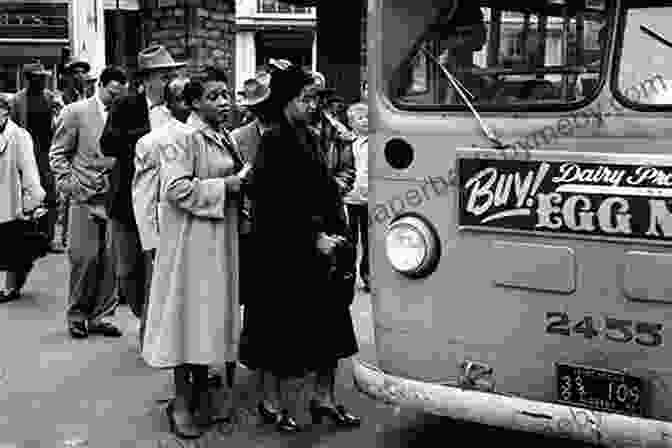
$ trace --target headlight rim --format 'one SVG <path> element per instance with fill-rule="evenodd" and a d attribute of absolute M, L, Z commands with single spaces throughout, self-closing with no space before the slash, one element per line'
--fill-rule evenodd
<path fill-rule="evenodd" d="M 394 271 L 409 278 L 419 278 L 426 277 L 435 271 L 441 256 L 441 247 L 438 233 L 432 224 L 423 216 L 417 213 L 408 212 L 399 215 L 392 219 L 387 226 L 385 236 L 385 244 L 387 259 Z M 401 225 L 408 226 L 414 229 L 424 241 L 425 249 L 425 253 L 422 261 L 416 268 L 406 271 L 397 269 L 392 262 L 387 254 L 388 247 L 387 242 L 387 238 L 395 227 Z"/>

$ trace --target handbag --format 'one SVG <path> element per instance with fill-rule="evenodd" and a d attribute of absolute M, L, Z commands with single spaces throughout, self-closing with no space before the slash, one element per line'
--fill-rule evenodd
<path fill-rule="evenodd" d="M 17 219 L 0 224 L 0 271 L 18 271 L 33 264 L 36 260 L 47 255 L 49 251 L 50 243 L 48 236 L 43 232 L 39 231 L 37 223 L 35 220 Z"/>

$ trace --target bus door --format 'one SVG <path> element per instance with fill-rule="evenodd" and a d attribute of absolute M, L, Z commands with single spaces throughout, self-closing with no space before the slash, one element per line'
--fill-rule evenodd
<path fill-rule="evenodd" d="M 385 373 L 422 382 L 465 386 L 465 366 L 482 365 L 490 374 L 489 390 L 546 403 L 563 403 L 604 412 L 672 421 L 672 98 L 667 89 L 672 89 L 672 0 L 547 0 L 531 2 L 512 0 L 414 0 L 412 8 L 405 0 L 380 0 L 374 18 L 371 52 L 371 187 L 373 306 L 379 368 Z"/>

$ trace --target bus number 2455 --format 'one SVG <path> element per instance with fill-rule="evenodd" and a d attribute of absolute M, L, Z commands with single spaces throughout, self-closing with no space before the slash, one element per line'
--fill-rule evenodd
<path fill-rule="evenodd" d="M 588 339 L 600 336 L 610 341 L 624 343 L 635 343 L 642 346 L 654 347 L 663 346 L 663 324 L 618 319 L 606 316 L 602 319 L 591 316 L 585 316 L 580 320 L 572 322 L 566 312 L 546 312 L 546 333 L 569 336 L 573 334 L 581 334 Z M 601 320 L 601 325 L 597 324 Z"/>

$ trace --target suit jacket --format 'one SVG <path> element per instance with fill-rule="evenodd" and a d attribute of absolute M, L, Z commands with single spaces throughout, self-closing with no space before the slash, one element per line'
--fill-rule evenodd
<path fill-rule="evenodd" d="M 132 183 L 134 175 L 134 164 L 136 144 L 141 137 L 150 132 L 149 111 L 146 96 L 142 94 L 132 94 L 121 98 L 111 108 L 109 116 L 100 140 L 101 151 L 105 156 L 114 157 L 117 161 L 110 177 L 111 187 L 107 205 L 108 213 L 111 218 L 132 226 L 136 225 L 132 204 Z"/>
<path fill-rule="evenodd" d="M 57 125 L 50 152 L 50 165 L 55 177 L 57 190 L 71 197 L 72 202 L 102 205 L 109 190 L 109 173 L 115 163 L 114 159 L 103 155 L 100 149 L 99 140 L 105 125 L 104 119 L 98 103 L 95 97 L 73 103 L 65 107 L 57 121 Z"/>

